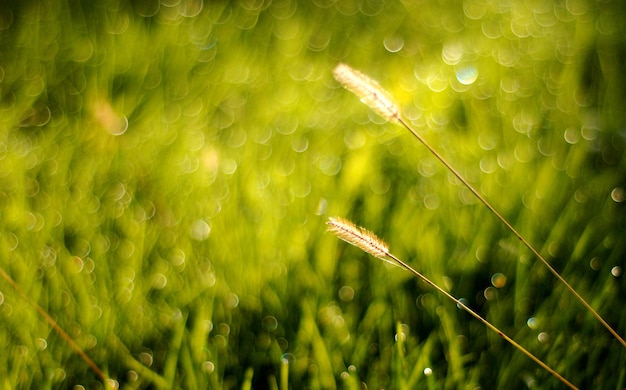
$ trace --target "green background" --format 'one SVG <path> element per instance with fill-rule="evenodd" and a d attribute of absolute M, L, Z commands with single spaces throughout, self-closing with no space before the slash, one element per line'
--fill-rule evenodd
<path fill-rule="evenodd" d="M 392 252 L 465 302 L 575 384 L 584 388 L 620 389 L 626 386 L 626 351 L 481 204 L 402 128 L 384 122 L 332 78 L 332 69 L 342 61 L 376 79 L 395 98 L 407 120 L 479 190 L 622 335 L 626 334 L 624 263 L 626 252 L 626 139 L 625 14 L 622 1 L 403 1 L 362 0 L 268 1 L 25 1 L 0 4 L 0 265 L 121 388 L 273 388 L 350 389 L 563 388 L 561 383 L 488 329 L 407 272 L 374 259 L 325 233 L 327 216 L 345 216 L 389 242 Z M 101 380 L 12 285 L 0 279 L 0 388 L 103 388 Z"/>

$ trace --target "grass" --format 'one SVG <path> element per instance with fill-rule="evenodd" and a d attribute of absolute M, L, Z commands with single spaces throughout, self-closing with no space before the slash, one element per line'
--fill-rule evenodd
<path fill-rule="evenodd" d="M 0 265 L 121 388 L 360 388 L 362 381 L 370 388 L 558 388 L 561 383 L 461 311 L 397 268 L 388 268 L 324 234 L 326 215 L 343 215 L 387 238 L 397 257 L 405 259 L 581 388 L 624 388 L 624 350 L 462 186 L 399 129 L 384 124 L 333 81 L 332 69 L 343 60 L 377 79 L 397 100 L 410 123 L 480 190 L 621 335 L 625 334 L 623 260 L 624 84 L 620 59 L 624 52 L 622 12 L 618 2 L 550 4 L 465 3 L 448 5 L 333 2 L 206 2 L 200 11 L 187 1 L 158 6 L 112 0 L 98 4 L 64 0 L 43 5 L 26 2 L 0 8 Z M 0 388 L 103 388 L 101 379 L 10 284 L 0 280 Z M 495 274 L 505 275 L 506 283 L 491 283 Z"/>
<path fill-rule="evenodd" d="M 429 144 L 402 118 L 398 107 L 391 99 L 386 91 L 380 87 L 377 82 L 344 64 L 339 64 L 333 72 L 336 79 L 359 98 L 371 109 L 384 119 L 392 123 L 397 123 L 406 129 L 438 160 L 443 164 L 446 168 L 481 203 L 553 274 L 556 279 L 566 287 L 569 291 L 622 345 L 626 347 L 626 342 L 604 319 L 549 263 L 532 244 L 527 241 L 478 191 L 475 187 L 471 184 L 438 152 Z M 357 228 L 348 221 L 339 222 L 330 217 L 329 224 L 330 230 L 343 239 L 375 257 L 385 260 L 389 257 L 396 264 L 401 266 L 440 291 L 454 301 L 457 300 L 424 277 L 405 263 L 389 253 L 386 244 L 376 244 L 380 240 L 361 228 Z M 457 304 L 490 327 L 494 327 L 490 323 L 486 322 L 463 304 L 457 301 Z M 496 288 L 505 283 L 496 283 L 492 277 L 492 283 Z M 521 348 L 524 352 L 543 365 L 543 363 Z M 507 335 L 506 339 L 516 345 Z M 506 281 L 505 276 L 497 278 Z M 545 367 L 549 371 L 554 373 L 552 369 Z M 496 329 L 496 333 L 502 333 Z"/>
<path fill-rule="evenodd" d="M 392 254 L 386 244 L 372 233 L 360 227 L 356 226 L 349 221 L 338 218 L 330 217 L 328 223 L 330 232 L 334 233 L 337 237 L 359 248 L 369 254 L 384 261 L 398 266 L 408 271 L 425 283 L 432 287 L 444 296 L 457 305 L 457 307 L 464 310 L 504 339 L 515 348 L 529 357 L 545 370 L 553 375 L 571 389 L 578 389 L 573 385 L 540 359 L 535 356 L 504 333 L 492 324 L 483 318 L 464 303 L 451 295 L 444 289 L 420 273 L 405 262 Z M 502 284 L 494 282 L 492 277 L 492 282 L 496 287 Z M 398 337 L 403 336 L 403 332 L 399 332 Z"/>

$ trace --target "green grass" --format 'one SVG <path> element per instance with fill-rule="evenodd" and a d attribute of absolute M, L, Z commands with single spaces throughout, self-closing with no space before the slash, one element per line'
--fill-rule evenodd
<path fill-rule="evenodd" d="M 345 216 L 383 237 L 399 257 L 448 290 L 581 388 L 622 389 L 626 384 L 625 349 L 418 143 L 400 129 L 384 123 L 333 80 L 332 69 L 343 61 L 375 78 L 394 95 L 414 127 L 481 191 L 622 336 L 626 334 L 624 263 L 625 253 L 624 162 L 625 139 L 624 16 L 619 2 L 513 3 L 491 2 L 439 3 L 332 2 L 208 2 L 196 13 L 191 0 L 153 6 L 151 2 L 23 2 L 0 6 L 0 265 L 121 388 L 360 388 L 363 382 L 370 388 L 562 388 L 555 378 L 406 272 L 372 259 L 325 233 L 326 215 Z M 102 388 L 102 381 L 9 283 L 0 280 L 0 388 Z M 456 71 L 472 67 L 479 73 L 475 82 L 466 86 L 456 81 Z M 495 273 L 506 275 L 506 285 L 496 289 L 490 281 Z"/>

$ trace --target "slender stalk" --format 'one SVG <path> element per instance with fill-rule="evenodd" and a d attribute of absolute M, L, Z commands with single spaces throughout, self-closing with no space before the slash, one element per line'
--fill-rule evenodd
<path fill-rule="evenodd" d="M 339 64 L 334 71 L 335 78 L 349 90 L 359 97 L 362 101 L 378 114 L 390 122 L 399 124 L 404 127 L 420 142 L 451 172 L 506 226 L 549 270 L 580 302 L 586 309 L 590 311 L 611 334 L 626 348 L 626 342 L 603 318 L 548 262 L 498 211 L 455 169 L 402 118 L 400 109 L 391 99 L 386 91 L 375 81 L 344 64 Z"/>
<path fill-rule="evenodd" d="M 333 233 L 339 238 L 357 247 L 373 256 L 385 261 L 391 260 L 401 267 L 407 270 L 451 300 L 459 307 L 463 309 L 500 336 L 566 385 L 571 389 L 578 389 L 574 385 L 553 369 L 507 335 L 442 288 L 390 252 L 387 245 L 372 233 L 363 228 L 359 227 L 344 219 L 338 218 L 330 218 L 327 223 L 329 227 L 328 230 Z"/>
<path fill-rule="evenodd" d="M 511 224 L 454 168 L 429 144 L 413 128 L 409 126 L 405 120 L 399 117 L 398 122 L 404 127 L 420 142 L 459 180 L 478 198 L 481 203 L 485 206 L 531 251 L 549 270 L 583 305 L 587 309 L 591 312 L 610 333 L 626 348 L 626 342 L 603 318 L 550 264 Z"/>
<path fill-rule="evenodd" d="M 0 276 L 8 282 L 29 304 L 35 308 L 38 312 L 48 323 L 70 346 L 87 364 L 103 382 L 106 388 L 115 388 L 117 387 L 114 381 L 110 380 L 108 377 L 99 367 L 84 351 L 58 324 L 42 307 L 23 291 L 19 285 L 0 267 Z"/>
<path fill-rule="evenodd" d="M 455 302 L 460 307 L 470 314 L 504 339 L 520 351 L 526 355 L 547 371 L 557 378 L 571 389 L 577 389 L 577 387 L 575 386 L 553 369 L 516 342 L 510 337 L 482 317 L 459 300 L 440 287 L 423 275 L 398 258 L 391 254 L 388 256 L 407 270 L 434 288 L 449 299 Z"/>

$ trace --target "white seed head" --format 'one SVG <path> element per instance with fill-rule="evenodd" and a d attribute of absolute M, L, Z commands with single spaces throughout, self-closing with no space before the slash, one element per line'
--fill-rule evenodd
<path fill-rule="evenodd" d="M 397 123 L 400 119 L 400 112 L 397 106 L 392 100 L 387 92 L 375 81 L 358 71 L 345 64 L 341 63 L 335 67 L 333 74 L 335 79 L 343 85 L 347 89 L 359 97 L 361 101 L 386 120 L 393 123 Z"/>

